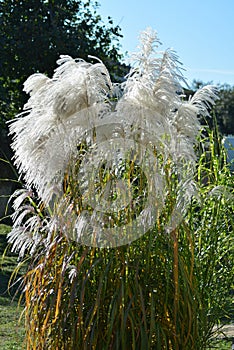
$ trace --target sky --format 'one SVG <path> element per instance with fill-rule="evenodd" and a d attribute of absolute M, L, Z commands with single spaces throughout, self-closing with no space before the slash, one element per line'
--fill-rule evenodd
<path fill-rule="evenodd" d="M 123 37 L 120 41 L 122 53 L 129 52 L 125 57 L 125 61 L 129 62 L 130 53 L 137 51 L 138 40 L 140 32 L 149 27 L 157 31 L 160 40 L 162 44 L 159 49 L 164 50 L 168 48 L 173 48 L 176 52 L 185 69 L 184 75 L 190 87 L 193 80 L 200 80 L 205 83 L 222 84 L 226 83 L 234 86 L 234 0 L 178 0 L 99 0 L 100 7 L 98 8 L 98 12 L 101 16 L 105 24 L 108 16 L 112 17 L 114 24 L 120 26 Z"/>

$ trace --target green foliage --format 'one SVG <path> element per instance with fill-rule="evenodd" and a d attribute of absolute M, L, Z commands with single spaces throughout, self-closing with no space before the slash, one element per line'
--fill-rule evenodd
<path fill-rule="evenodd" d="M 194 243 L 196 262 L 194 273 L 198 276 L 199 283 L 198 294 L 201 301 L 201 306 L 199 310 L 199 320 L 204 333 L 208 339 L 212 334 L 213 325 L 225 319 L 229 322 L 233 316 L 232 302 L 234 263 L 233 258 L 234 254 L 234 240 L 233 199 L 233 175 L 231 175 L 226 163 L 226 154 L 221 143 L 217 130 L 211 131 L 208 130 L 208 136 L 201 139 L 202 151 L 199 158 L 197 177 L 200 190 L 200 196 L 199 201 L 194 201 L 192 205 L 192 209 L 188 217 L 189 227 L 194 236 Z"/>
<path fill-rule="evenodd" d="M 211 128 L 215 127 L 216 122 L 219 127 L 219 131 L 224 135 L 234 134 L 234 117 L 233 119 L 234 111 L 234 87 L 227 84 L 219 85 L 219 98 L 216 103 L 213 109 L 215 115 L 215 119 L 214 117 L 206 119 L 206 123 Z M 194 91 L 201 87 L 207 85 L 203 82 L 199 81 L 194 81 L 192 86 L 192 90 L 187 90 L 186 95 L 193 95 Z"/>
<path fill-rule="evenodd" d="M 23 321 L 19 322 L 20 313 L 22 312 L 22 308 L 17 307 L 17 302 L 11 302 L 10 298 L 4 298 L 0 296 L 0 346 L 1 350 L 22 350 L 25 335 L 24 332 Z"/>
<path fill-rule="evenodd" d="M 209 348 L 206 350 L 215 350 L 213 349 L 222 350 L 230 350 L 232 345 L 232 342 L 227 340 L 219 341 L 221 340 L 215 340 L 217 341 L 212 341 Z"/>
<path fill-rule="evenodd" d="M 1 129 L 0 134 L 1 141 L 0 150 L 0 223 L 6 223 L 10 224 L 11 222 L 10 216 L 12 212 L 11 206 L 9 202 L 10 196 L 16 189 L 22 185 L 18 179 L 18 175 L 12 164 L 10 160 L 11 153 L 9 152 L 9 148 L 7 148 L 7 138 L 2 131 Z"/>
<path fill-rule="evenodd" d="M 97 13 L 98 3 L 90 1 L 58 0 L 59 1 L 31 0 L 17 1 L 17 6 L 15 1 L 9 0 L 0 1 L 0 85 L 1 119 L 6 120 L 17 114 L 22 107 L 25 101 L 25 95 L 21 92 L 23 83 L 29 75 L 39 71 L 51 75 L 56 61 L 61 54 L 65 54 L 86 59 L 88 54 L 98 57 L 105 62 L 107 66 L 115 77 L 120 76 L 119 71 L 126 70 L 125 66 L 119 64 L 121 57 L 118 51 L 119 47 L 119 39 L 121 35 L 119 26 L 113 26 L 113 21 L 109 17 L 109 23 L 104 25 L 99 14 Z"/>
<path fill-rule="evenodd" d="M 234 117 L 233 119 L 234 111 L 234 87 L 232 87 L 228 85 L 222 85 L 219 90 L 220 91 L 219 93 L 220 99 L 217 103 L 215 107 L 215 111 L 220 129 L 220 131 L 224 134 L 228 135 L 229 134 L 234 134 Z"/>
<path fill-rule="evenodd" d="M 25 338 L 24 323 L 23 319 L 20 321 L 20 315 L 23 310 L 22 306 L 19 306 L 17 300 L 12 300 L 14 293 L 15 295 L 16 287 L 8 289 L 8 285 L 11 278 L 11 275 L 15 268 L 17 264 L 17 257 L 13 255 L 6 251 L 7 246 L 7 242 L 6 235 L 11 229 L 9 226 L 1 224 L 0 227 L 0 348 L 3 350 L 21 350 Z"/>

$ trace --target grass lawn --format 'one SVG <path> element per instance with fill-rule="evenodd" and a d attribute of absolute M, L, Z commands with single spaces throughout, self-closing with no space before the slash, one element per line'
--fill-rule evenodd
<path fill-rule="evenodd" d="M 18 305 L 18 300 L 17 295 L 14 299 L 15 290 L 8 290 L 8 283 L 12 272 L 17 263 L 17 258 L 8 252 L 2 259 L 4 252 L 7 245 L 6 240 L 6 234 L 10 228 L 5 225 L 0 225 L 0 350 L 21 350 L 26 348 L 23 346 L 24 338 L 24 321 L 19 322 L 21 311 L 22 313 L 23 307 Z"/>
<path fill-rule="evenodd" d="M 24 339 L 24 333 L 23 320 L 20 324 L 19 321 L 20 311 L 18 307 L 17 302 L 11 302 L 10 298 L 4 297 L 0 297 L 0 350 L 17 350 L 24 349 L 23 343 Z"/>
<path fill-rule="evenodd" d="M 13 255 L 8 251 L 6 255 L 2 258 L 6 247 L 7 247 L 6 239 L 6 235 L 10 228 L 5 225 L 0 225 L 0 350 L 20 350 L 25 349 L 24 340 L 24 322 L 23 318 L 19 323 L 20 316 L 24 306 L 18 306 L 18 297 L 13 298 L 15 290 L 8 291 L 8 283 L 12 272 L 17 263 L 17 257 Z M 227 350 L 231 350 L 231 342 L 223 340 L 224 341 L 214 341 L 212 345 L 209 349 Z"/>

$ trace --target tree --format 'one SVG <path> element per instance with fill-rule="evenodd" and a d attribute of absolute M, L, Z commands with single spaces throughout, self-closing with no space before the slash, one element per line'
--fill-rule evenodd
<path fill-rule="evenodd" d="M 215 116 L 215 118 L 211 118 L 206 119 L 207 124 L 212 128 L 214 127 L 217 121 L 219 130 L 223 135 L 234 134 L 234 87 L 227 84 L 223 84 L 218 86 L 218 91 L 219 98 L 216 102 L 211 115 Z M 187 96 L 193 95 L 196 90 L 208 84 L 199 81 L 194 80 L 192 86 L 191 90 L 188 90 L 185 92 Z"/>
<path fill-rule="evenodd" d="M 220 131 L 224 134 L 228 135 L 229 134 L 234 134 L 234 88 L 229 85 L 225 84 L 225 85 L 220 86 L 219 92 L 219 96 L 220 98 L 217 102 L 216 106 L 215 107 L 215 111 L 220 129 Z"/>
<path fill-rule="evenodd" d="M 127 67 L 118 63 L 121 58 L 119 51 L 119 38 L 122 37 L 119 26 L 113 26 L 113 22 L 109 16 L 107 25 L 104 25 L 100 16 L 97 12 L 98 7 L 98 3 L 91 0 L 84 1 L 68 0 L 4 0 L 0 2 L 0 96 L 1 112 L 3 120 L 7 120 L 17 113 L 23 105 L 25 101 L 25 96 L 22 92 L 22 84 L 29 75 L 39 71 L 51 75 L 55 63 L 61 54 L 65 54 L 86 59 L 88 55 L 96 56 L 105 62 L 112 75 L 118 76 L 121 69 L 125 69 Z"/>

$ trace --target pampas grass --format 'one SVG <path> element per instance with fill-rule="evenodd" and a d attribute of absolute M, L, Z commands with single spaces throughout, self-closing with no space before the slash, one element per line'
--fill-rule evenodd
<path fill-rule="evenodd" d="M 27 349 L 101 349 L 200 349 L 205 349 L 211 338 L 213 326 L 222 316 L 226 298 L 231 287 L 233 232 L 233 182 L 225 161 L 225 153 L 222 145 L 217 156 L 214 135 L 208 129 L 206 138 L 198 118 L 202 115 L 208 115 L 211 107 L 217 98 L 217 90 L 212 86 L 206 86 L 185 102 L 180 82 L 184 80 L 178 59 L 174 51 L 168 50 L 161 55 L 157 50 L 159 41 L 155 32 L 148 28 L 141 36 L 140 52 L 134 55 L 134 64 L 124 83 L 118 86 L 111 82 L 103 62 L 92 64 L 65 56 L 58 61 L 59 66 L 51 79 L 39 74 L 29 77 L 24 87 L 31 95 L 23 114 L 11 123 L 10 131 L 14 136 L 13 146 L 16 164 L 26 183 L 26 189 L 16 192 L 14 204 L 15 211 L 13 231 L 7 236 L 14 250 L 22 257 L 31 254 L 31 263 L 24 278 L 26 337 Z M 123 177 L 121 185 L 128 184 L 129 193 L 125 191 L 126 198 L 113 214 L 107 209 L 112 200 L 105 198 L 107 215 L 98 209 L 100 194 L 110 179 L 119 179 L 119 174 Z M 122 240 L 117 236 L 125 231 L 129 234 Z M 116 233 L 115 240 L 107 234 Z M 119 198 L 116 190 L 112 198 Z M 128 198 L 132 200 L 133 211 Z"/>

